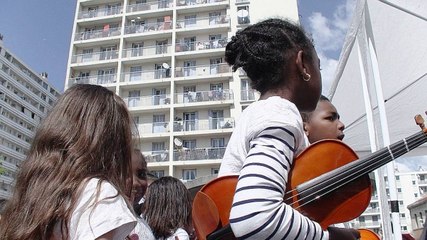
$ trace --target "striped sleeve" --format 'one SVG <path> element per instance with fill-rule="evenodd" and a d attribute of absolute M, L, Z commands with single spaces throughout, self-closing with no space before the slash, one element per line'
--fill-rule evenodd
<path fill-rule="evenodd" d="M 322 230 L 319 224 L 314 222 L 283 202 L 288 174 L 292 164 L 296 146 L 295 132 L 292 128 L 278 127 L 269 127 L 260 132 L 257 137 L 250 141 L 250 148 L 239 177 L 237 186 L 230 215 L 230 223 L 234 233 L 239 239 L 310 239 L 315 240 L 324 239 L 328 239 L 328 234 Z"/>

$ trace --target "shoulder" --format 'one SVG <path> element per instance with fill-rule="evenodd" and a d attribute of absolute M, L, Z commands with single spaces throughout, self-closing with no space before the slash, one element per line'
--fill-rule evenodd
<path fill-rule="evenodd" d="M 128 204 L 124 196 L 120 195 L 115 187 L 109 182 L 94 178 L 87 181 L 82 192 L 71 217 L 70 226 L 71 239 L 85 239 L 98 237 L 114 229 L 116 236 L 127 236 L 134 227 L 136 222 L 136 218 L 130 209 Z"/>
<path fill-rule="evenodd" d="M 302 120 L 299 112 L 295 105 L 291 102 L 278 96 L 274 96 L 264 100 L 260 100 L 251 104 L 248 108 L 244 110 L 241 117 L 243 121 L 248 123 L 249 127 L 255 131 L 259 130 L 261 131 L 267 127 L 273 126 L 277 126 L 289 128 L 293 128 L 297 130 L 302 130 Z"/>
<path fill-rule="evenodd" d="M 137 224 L 135 227 L 135 228 L 130 235 L 130 239 L 133 239 L 132 236 L 136 236 L 139 237 L 134 239 L 154 240 L 155 240 L 155 238 L 151 229 L 146 221 L 142 218 L 138 218 Z"/>

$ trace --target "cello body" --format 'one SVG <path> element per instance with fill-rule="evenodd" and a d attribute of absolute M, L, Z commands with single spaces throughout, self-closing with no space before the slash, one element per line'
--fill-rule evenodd
<path fill-rule="evenodd" d="M 352 149 L 340 141 L 334 140 L 324 140 L 311 145 L 300 154 L 294 161 L 293 167 L 290 173 L 290 177 L 288 181 L 285 198 L 285 202 L 305 215 L 316 221 L 325 229 L 330 225 L 349 221 L 361 215 L 365 210 L 369 204 L 372 192 L 370 177 L 367 173 L 343 186 L 338 189 L 334 189 L 322 196 L 315 194 L 309 197 L 305 200 L 300 198 L 300 193 L 296 191 L 299 185 L 304 183 L 310 180 L 329 173 L 333 170 L 345 165 L 358 159 L 358 157 Z M 331 176 L 324 175 L 329 179 Z"/>

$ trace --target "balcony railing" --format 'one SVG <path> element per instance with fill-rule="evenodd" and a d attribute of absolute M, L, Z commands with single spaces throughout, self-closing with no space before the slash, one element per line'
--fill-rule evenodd
<path fill-rule="evenodd" d="M 227 24 L 231 21 L 228 15 L 218 15 L 220 16 L 215 16 L 200 18 L 190 18 L 177 20 L 176 27 L 176 29 L 188 29 L 192 28 L 209 27 L 225 24 Z"/>
<path fill-rule="evenodd" d="M 170 78 L 170 69 L 160 69 L 156 70 L 144 70 L 140 71 L 128 72 L 123 73 L 122 80 L 124 82 L 130 82 L 147 81 L 161 79 Z"/>
<path fill-rule="evenodd" d="M 251 89 L 252 90 L 242 90 L 241 93 L 241 100 L 244 101 L 254 101 L 255 99 L 255 91 Z"/>
<path fill-rule="evenodd" d="M 115 36 L 119 36 L 121 33 L 121 27 L 112 28 L 108 28 L 104 26 L 104 29 L 100 30 L 98 30 L 84 31 L 76 34 L 74 39 L 75 41 L 84 40 L 95 39 L 108 37 Z"/>
<path fill-rule="evenodd" d="M 186 6 L 197 5 L 210 3 L 223 2 L 227 0 L 176 0 L 176 5 L 179 6 Z"/>
<path fill-rule="evenodd" d="M 115 83 L 117 80 L 117 74 L 106 74 L 102 75 L 99 75 L 83 77 L 70 78 L 69 80 L 74 84 L 104 84 Z"/>
<path fill-rule="evenodd" d="M 179 104 L 186 103 L 208 102 L 213 101 L 223 101 L 232 100 L 234 99 L 234 95 L 232 90 L 225 89 L 223 90 L 217 90 L 203 91 L 191 92 L 179 93 L 175 94 L 175 103 Z"/>
<path fill-rule="evenodd" d="M 98 61 L 107 60 L 117 59 L 118 57 L 118 51 L 116 50 L 113 50 L 109 51 L 104 51 L 100 52 L 88 53 L 73 55 L 72 58 L 71 63 L 81 63 Z"/>
<path fill-rule="evenodd" d="M 177 42 L 176 44 L 175 51 L 178 52 L 196 51 L 214 49 L 225 48 L 228 42 L 228 38 L 224 38 L 222 39 L 206 41 L 190 42 L 186 42 L 183 40 Z"/>
<path fill-rule="evenodd" d="M 235 125 L 234 118 L 211 118 L 209 119 L 198 119 L 194 120 L 174 121 L 173 124 L 173 132 L 190 131 L 210 130 L 223 129 L 234 128 Z"/>
<path fill-rule="evenodd" d="M 125 27 L 125 34 L 143 33 L 148 32 L 152 32 L 170 30 L 171 28 L 171 22 L 163 22 L 159 23 L 155 23 L 137 24 L 131 24 Z"/>
<path fill-rule="evenodd" d="M 219 64 L 203 65 L 184 67 L 176 67 L 175 70 L 175 77 L 179 78 L 180 77 L 190 77 L 207 76 L 226 73 L 231 73 L 231 67 L 227 65 L 229 64 L 223 63 Z"/>
<path fill-rule="evenodd" d="M 147 162 L 165 162 L 169 160 L 169 152 L 166 150 L 161 150 L 163 151 L 158 151 L 144 152 L 143 154 Z"/>
<path fill-rule="evenodd" d="M 80 11 L 78 15 L 78 19 L 86 19 L 99 17 L 116 15 L 121 13 L 122 9 L 122 7 L 120 6 L 115 6 L 113 7 L 101 8 L 94 10 L 90 10 Z"/>
<path fill-rule="evenodd" d="M 144 11 L 157 10 L 161 9 L 170 8 L 172 5 L 172 1 L 168 0 L 158 0 L 160 1 L 155 1 L 144 3 L 132 4 L 128 6 L 127 7 L 127 12 L 135 12 Z"/>
<path fill-rule="evenodd" d="M 127 103 L 128 107 L 139 107 L 156 106 L 170 104 L 170 95 L 168 94 L 162 94 L 160 95 L 156 95 L 140 97 L 132 97 L 124 98 L 125 102 Z"/>
<path fill-rule="evenodd" d="M 171 49 L 171 45 L 167 45 L 156 45 L 145 47 L 141 47 L 124 49 L 123 52 L 123 57 L 128 58 L 132 58 L 146 56 L 150 56 L 170 53 Z"/>
<path fill-rule="evenodd" d="M 155 122 L 151 123 L 141 124 L 136 125 L 138 126 L 138 132 L 142 135 L 140 136 L 144 136 L 144 134 L 152 134 L 169 132 L 169 122 Z"/>
<path fill-rule="evenodd" d="M 224 155 L 226 147 L 221 147 L 215 148 L 211 147 L 209 148 L 203 148 L 185 149 L 185 148 L 177 150 L 174 150 L 174 154 L 173 159 L 175 161 L 181 161 L 202 160 L 216 160 L 221 159 Z"/>

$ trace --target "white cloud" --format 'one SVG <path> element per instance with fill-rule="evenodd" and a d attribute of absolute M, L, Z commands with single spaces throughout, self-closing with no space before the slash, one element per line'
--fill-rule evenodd
<path fill-rule="evenodd" d="M 343 45 L 348 26 L 349 26 L 355 5 L 355 0 L 347 0 L 346 2 L 340 5 L 336 6 L 332 16 L 328 17 L 319 12 L 315 12 L 308 18 L 310 31 L 313 37 L 318 55 L 321 61 L 323 85 L 323 93 L 327 94 L 331 85 L 335 72 L 338 63 L 339 53 Z"/>

